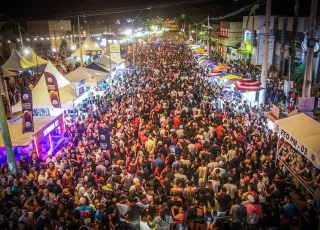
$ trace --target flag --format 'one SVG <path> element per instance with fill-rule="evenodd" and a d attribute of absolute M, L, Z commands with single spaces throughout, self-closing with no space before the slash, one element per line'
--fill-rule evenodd
<path fill-rule="evenodd" d="M 48 94 L 50 98 L 52 104 L 54 108 L 61 108 L 61 104 L 60 99 L 58 85 L 57 81 L 54 75 L 48 72 L 44 72 L 44 74 L 48 91 Z"/>
<path fill-rule="evenodd" d="M 23 133 L 30 132 L 34 132 L 33 114 L 33 110 L 32 93 L 30 89 L 24 86 L 21 86 L 20 89 L 21 96 L 22 114 L 22 131 Z"/>

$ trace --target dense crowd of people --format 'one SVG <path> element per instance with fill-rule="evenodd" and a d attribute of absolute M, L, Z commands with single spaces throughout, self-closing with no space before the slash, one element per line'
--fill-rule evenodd
<path fill-rule="evenodd" d="M 160 230 L 251 229 L 289 229 L 297 224 L 296 216 L 297 211 L 288 192 L 295 185 L 290 185 L 290 180 L 283 172 L 282 168 L 275 166 L 275 151 L 278 141 L 278 135 L 267 128 L 265 117 L 259 109 L 250 108 L 238 100 L 233 100 L 237 95 L 224 95 L 218 85 L 205 82 L 207 72 L 197 64 L 190 49 L 183 42 L 170 40 L 150 44 L 146 50 L 136 54 L 136 68 L 132 68 L 132 58 L 127 59 L 127 69 L 113 81 L 108 94 L 90 100 L 91 113 L 81 114 L 66 125 L 65 136 L 65 147 L 55 154 L 49 152 L 46 160 L 41 160 L 35 152 L 31 152 L 29 157 L 22 157 L 18 163 L 19 177 L 15 178 L 9 171 L 7 166 L 1 166 L 0 208 L 0 228 L 5 229 L 69 230 L 76 229 L 139 229 L 143 230 L 156 229 Z M 315 205 L 310 198 L 302 212 L 306 216 L 300 229 L 317 229 Z M 104 145 L 99 134 L 99 128 L 109 129 L 110 135 L 110 145 Z M 215 102 L 218 97 L 224 101 L 223 109 L 218 108 Z"/>

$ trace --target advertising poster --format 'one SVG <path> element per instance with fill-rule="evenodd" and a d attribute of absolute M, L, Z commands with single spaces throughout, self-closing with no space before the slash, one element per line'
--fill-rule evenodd
<path fill-rule="evenodd" d="M 109 45 L 110 49 L 110 53 L 120 53 L 120 45 L 118 44 L 111 44 Z"/>
<path fill-rule="evenodd" d="M 305 113 L 307 115 L 311 117 L 313 116 L 313 112 L 315 107 L 315 97 L 299 97 L 298 100 L 298 109 L 299 113 Z"/>
<path fill-rule="evenodd" d="M 24 86 L 21 86 L 20 88 L 21 96 L 22 114 L 22 132 L 24 133 L 28 132 L 32 132 L 34 131 L 33 116 L 33 108 L 32 95 L 31 90 Z"/>
<path fill-rule="evenodd" d="M 86 56 L 98 56 L 96 55 L 101 56 L 102 54 L 102 50 L 86 50 Z"/>
<path fill-rule="evenodd" d="M 110 149 L 111 145 L 110 138 L 110 136 L 108 128 L 104 127 L 99 127 L 98 130 L 99 135 L 100 147 L 104 149 Z"/>
<path fill-rule="evenodd" d="M 121 59 L 120 50 L 120 45 L 118 44 L 110 44 L 110 56 L 111 60 L 116 60 Z"/>
<path fill-rule="evenodd" d="M 61 108 L 60 98 L 59 93 L 58 84 L 56 79 L 54 75 L 48 72 L 44 72 L 44 74 L 48 91 L 48 94 L 50 98 L 52 104 L 54 108 Z"/>

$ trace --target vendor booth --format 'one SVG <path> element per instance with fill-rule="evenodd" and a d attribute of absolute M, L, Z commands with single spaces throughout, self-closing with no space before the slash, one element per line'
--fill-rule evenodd
<path fill-rule="evenodd" d="M 34 64 L 35 66 L 39 66 L 47 64 L 48 61 L 47 61 L 36 55 L 34 51 L 29 47 L 27 48 L 26 48 L 24 53 L 23 58 L 29 62 Z"/>
<path fill-rule="evenodd" d="M 252 107 L 256 104 L 257 104 L 258 99 L 257 96 L 258 96 L 257 92 L 264 88 L 261 87 L 262 82 L 255 80 L 257 79 L 247 78 L 249 79 L 244 79 L 237 81 L 234 83 L 235 87 L 236 90 L 240 91 L 242 96 L 243 100 L 247 100 L 250 104 L 250 107 Z"/>
<path fill-rule="evenodd" d="M 72 58 L 76 58 L 79 62 L 80 58 L 80 55 L 82 55 L 83 61 L 89 63 L 98 58 L 103 54 L 103 49 L 102 49 L 96 44 L 94 42 L 91 38 L 89 34 L 82 44 L 80 48 L 79 48 L 73 53 L 71 55 Z"/>
<path fill-rule="evenodd" d="M 61 147 L 64 141 L 63 132 L 64 125 L 63 118 L 62 114 L 58 116 L 42 116 L 34 117 L 34 132 L 22 133 L 22 119 L 19 119 L 13 122 L 8 124 L 10 134 L 13 148 L 17 161 L 20 157 L 20 155 L 28 155 L 30 151 L 35 151 L 40 157 L 42 153 L 46 153 L 50 150 L 54 153 L 58 151 Z M 6 157 L 2 134 L 0 129 L 0 164 L 6 163 Z"/>
<path fill-rule="evenodd" d="M 98 59 L 93 62 L 96 63 L 106 68 L 111 70 L 118 67 L 118 65 L 119 65 L 125 62 L 124 61 L 123 59 L 113 59 L 106 55 L 103 55 Z"/>
<path fill-rule="evenodd" d="M 97 87 L 101 82 L 107 78 L 108 74 L 104 72 L 97 71 L 92 69 L 81 67 L 79 67 L 65 76 L 66 79 L 76 86 L 78 83 L 84 81 L 84 84 L 88 86 L 95 87 Z"/>
<path fill-rule="evenodd" d="M 21 71 L 26 70 L 30 68 L 35 66 L 37 64 L 32 63 L 28 61 L 24 58 L 20 56 L 16 50 L 13 50 L 8 60 L 2 65 L 2 69 L 3 69 L 11 71 Z"/>
<path fill-rule="evenodd" d="M 296 188 L 300 190 L 300 196 L 309 193 L 314 199 L 319 200 L 320 196 L 320 189 L 318 185 L 312 182 L 318 180 L 319 176 L 318 169 L 320 169 L 320 123 L 314 120 L 306 115 L 302 113 L 297 115 L 275 121 L 275 129 L 281 138 L 278 143 L 277 156 L 277 163 L 289 173 Z"/>
<path fill-rule="evenodd" d="M 63 109 L 68 110 L 73 110 L 73 100 L 77 97 L 75 89 L 73 85 L 61 75 L 61 73 L 55 68 L 51 62 L 48 63 L 44 71 L 50 73 L 56 77 L 59 90 L 59 94 L 61 105 L 61 109 L 57 109 L 59 110 Z M 45 78 L 43 73 L 39 81 L 32 91 L 33 105 L 33 109 L 45 109 L 43 108 L 51 109 L 55 109 L 52 104 L 49 96 Z M 21 101 L 20 101 L 11 108 L 13 113 L 22 111 L 21 105 Z"/>

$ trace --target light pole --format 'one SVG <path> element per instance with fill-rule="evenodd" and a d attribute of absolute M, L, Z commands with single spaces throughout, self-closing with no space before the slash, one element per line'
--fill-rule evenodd
<path fill-rule="evenodd" d="M 133 66 L 135 69 L 135 57 L 134 42 L 134 38 L 133 34 L 134 30 L 134 22 L 138 17 L 144 10 L 151 9 L 151 7 L 147 7 L 147 8 L 142 9 L 138 14 L 131 22 L 132 26 L 131 24 L 131 32 L 132 42 L 132 46 L 133 62 Z"/>

